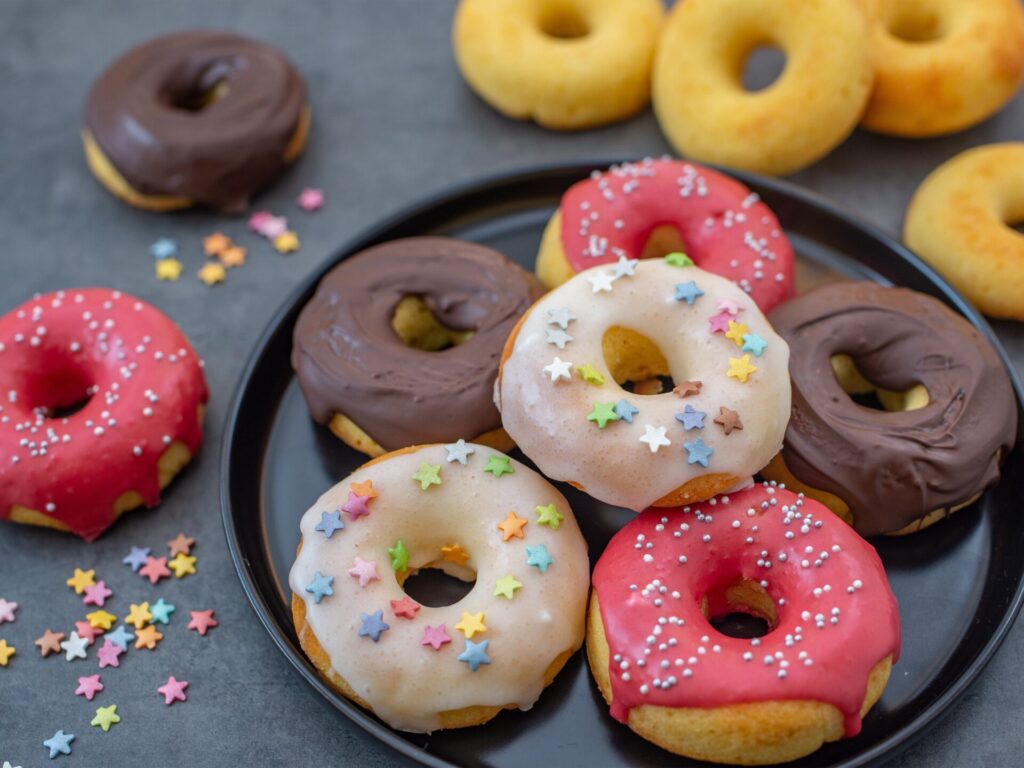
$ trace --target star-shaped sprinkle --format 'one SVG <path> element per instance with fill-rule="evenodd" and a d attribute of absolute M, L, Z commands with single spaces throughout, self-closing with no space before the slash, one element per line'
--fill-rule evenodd
<path fill-rule="evenodd" d="M 321 521 L 315 526 L 315 530 L 324 534 L 325 538 L 330 539 L 336 531 L 344 529 L 344 524 L 341 519 L 341 509 L 321 512 Z"/>
<path fill-rule="evenodd" d="M 650 424 L 645 424 L 645 433 L 639 439 L 639 441 L 647 444 L 652 454 L 657 452 L 660 447 L 671 445 L 671 441 L 666 436 L 667 427 L 661 426 L 654 426 Z"/>
<path fill-rule="evenodd" d="M 542 573 L 546 573 L 549 566 L 554 562 L 544 543 L 532 546 L 526 546 L 527 558 L 527 564 L 538 568 Z"/>
<path fill-rule="evenodd" d="M 261 221 L 258 233 L 271 240 L 275 239 L 288 231 L 287 217 L 270 215 Z"/>
<path fill-rule="evenodd" d="M 72 631 L 68 638 L 60 643 L 60 647 L 65 653 L 65 660 L 70 661 L 78 659 L 85 659 L 87 654 L 86 649 L 88 645 L 88 641 L 79 635 L 76 631 Z"/>
<path fill-rule="evenodd" d="M 217 258 L 225 268 L 235 268 L 244 266 L 247 255 L 247 249 L 241 246 L 233 245 L 220 253 Z"/>
<path fill-rule="evenodd" d="M 487 458 L 487 463 L 483 471 L 492 474 L 496 479 L 506 474 L 514 474 L 515 470 L 511 463 L 511 459 L 507 456 L 496 454 L 492 454 Z"/>
<path fill-rule="evenodd" d="M 195 556 L 187 555 L 183 553 L 178 553 L 168 564 L 177 579 L 197 573 L 195 566 L 197 559 Z"/>
<path fill-rule="evenodd" d="M 190 554 L 192 548 L 195 544 L 195 539 L 187 536 L 183 533 L 179 533 L 175 538 L 167 542 L 169 552 L 169 556 L 173 557 L 179 554 Z"/>
<path fill-rule="evenodd" d="M 593 403 L 592 410 L 587 416 L 588 421 L 595 422 L 599 429 L 605 428 L 609 422 L 618 421 L 619 417 L 615 409 L 615 404 L 611 403 Z"/>
<path fill-rule="evenodd" d="M 142 649 L 155 650 L 157 643 L 163 639 L 163 634 L 159 632 L 155 625 L 149 625 L 136 631 L 136 639 L 134 647 L 137 649 Z"/>
<path fill-rule="evenodd" d="M 523 586 L 522 583 L 515 579 L 511 573 L 496 580 L 493 592 L 493 596 L 502 596 L 510 600 L 514 599 L 515 592 Z"/>
<path fill-rule="evenodd" d="M 726 338 L 730 339 L 738 346 L 742 346 L 744 336 L 749 330 L 745 323 L 738 323 L 730 320 L 728 323 L 728 330 L 725 334 Z"/>
<path fill-rule="evenodd" d="M 149 252 L 155 259 L 160 260 L 166 259 L 176 255 L 178 251 L 178 246 L 175 240 L 168 238 L 160 238 L 151 244 L 149 248 Z"/>
<path fill-rule="evenodd" d="M 124 625 L 119 625 L 114 631 L 105 636 L 105 640 L 114 643 L 119 646 L 126 651 L 129 643 L 135 639 L 135 635 L 129 631 Z"/>
<path fill-rule="evenodd" d="M 490 665 L 491 659 L 486 652 L 490 641 L 484 640 L 477 644 L 466 638 L 464 651 L 457 657 L 458 661 L 466 663 L 469 665 L 472 672 L 476 672 L 481 665 Z"/>
<path fill-rule="evenodd" d="M 706 416 L 705 412 L 699 411 L 691 405 L 687 404 L 682 413 L 676 414 L 675 418 L 682 424 L 684 431 L 696 429 L 704 429 L 704 420 Z"/>
<path fill-rule="evenodd" d="M 743 336 L 742 351 L 753 353 L 756 357 L 760 357 L 767 346 L 767 342 L 756 333 L 750 333 Z"/>
<path fill-rule="evenodd" d="M 709 318 L 710 330 L 711 333 L 724 333 L 728 330 L 731 323 L 730 316 L 724 311 Z"/>
<path fill-rule="evenodd" d="M 153 623 L 160 623 L 165 625 L 169 623 L 171 615 L 176 610 L 175 606 L 167 602 L 161 597 L 158 601 L 150 606 L 150 611 L 152 615 L 152 619 Z"/>
<path fill-rule="evenodd" d="M 101 636 L 104 631 L 100 628 L 92 626 L 89 621 L 75 621 L 76 630 L 79 636 L 86 640 L 88 646 L 92 645 L 97 637 Z"/>
<path fill-rule="evenodd" d="M 409 553 L 402 539 L 398 539 L 394 545 L 388 549 L 391 562 L 391 566 L 394 571 L 403 573 L 408 570 Z"/>
<path fill-rule="evenodd" d="M 155 273 L 158 280 L 165 281 L 169 281 L 174 282 L 179 280 L 183 271 L 183 266 L 182 262 L 175 258 L 167 258 L 162 260 L 157 261 L 155 265 Z"/>
<path fill-rule="evenodd" d="M 145 563 L 151 551 L 150 548 L 141 548 L 132 546 L 129 554 L 122 559 L 122 563 L 131 567 L 133 572 L 137 572 Z"/>
<path fill-rule="evenodd" d="M 538 525 L 543 525 L 557 531 L 561 523 L 564 519 L 564 515 L 559 512 L 554 503 L 546 505 L 540 505 L 536 506 L 535 511 L 538 517 L 537 521 Z"/>
<path fill-rule="evenodd" d="M 139 569 L 138 573 L 149 580 L 151 584 L 155 584 L 162 579 L 170 576 L 170 572 L 167 567 L 167 557 L 163 557 L 156 558 L 148 556 L 145 565 Z"/>
<path fill-rule="evenodd" d="M 727 372 L 728 377 L 736 378 L 742 383 L 746 383 L 749 377 L 759 369 L 751 363 L 751 358 L 750 354 L 746 354 L 739 358 L 729 358 L 729 368 Z"/>
<path fill-rule="evenodd" d="M 100 580 L 95 584 L 85 589 L 83 601 L 84 605 L 93 605 L 101 608 L 113 593 L 109 588 L 107 588 L 104 581 Z M 1 615 L 3 610 L 0 610 Z"/>
<path fill-rule="evenodd" d="M 97 693 L 103 690 L 104 686 L 101 681 L 101 674 L 95 674 L 88 676 L 83 676 L 78 678 L 78 686 L 75 691 L 75 695 L 84 696 L 88 701 L 92 701 L 95 697 Z"/>
<path fill-rule="evenodd" d="M 475 453 L 475 449 L 464 440 L 460 438 L 457 442 L 450 444 L 446 444 L 444 447 L 447 453 L 446 460 L 448 463 L 457 462 L 462 465 L 466 465 L 469 456 Z"/>
<path fill-rule="evenodd" d="M 469 555 L 457 542 L 450 545 L 442 546 L 441 551 L 443 560 L 449 562 L 459 565 L 463 565 L 469 560 Z"/>
<path fill-rule="evenodd" d="M 197 275 L 200 281 L 209 286 L 213 286 L 226 280 L 226 271 L 223 265 L 218 262 L 211 262 L 205 264 L 198 270 Z"/>
<path fill-rule="evenodd" d="M 697 380 L 695 381 L 687 380 L 681 382 L 674 387 L 672 392 L 679 397 L 683 398 L 700 393 L 702 386 L 702 381 Z"/>
<path fill-rule="evenodd" d="M 361 627 L 358 630 L 358 635 L 362 637 L 368 637 L 376 643 L 384 632 L 390 629 L 390 626 L 383 621 L 383 610 L 378 610 L 371 614 L 360 612 Z"/>
<path fill-rule="evenodd" d="M 319 604 L 326 597 L 332 596 L 334 593 L 332 586 L 334 581 L 334 576 L 325 576 L 316 570 L 313 580 L 309 584 L 305 586 L 305 591 L 313 595 L 316 604 Z"/>
<path fill-rule="evenodd" d="M 280 254 L 289 253 L 297 251 L 300 247 L 300 242 L 296 233 L 290 230 L 286 230 L 277 236 L 272 240 L 273 246 Z"/>
<path fill-rule="evenodd" d="M 604 378 L 591 364 L 585 364 L 578 367 L 577 371 L 582 379 L 586 382 L 596 386 L 601 386 L 604 382 Z"/>
<path fill-rule="evenodd" d="M 129 612 L 124 620 L 125 624 L 130 624 L 137 630 L 142 628 L 152 620 L 152 614 L 150 613 L 148 601 L 140 604 L 131 604 Z"/>
<path fill-rule="evenodd" d="M 426 646 L 431 646 L 435 651 L 439 650 L 443 645 L 451 642 L 451 638 L 448 634 L 444 624 L 433 627 L 426 625 L 424 629 L 421 645 Z"/>
<path fill-rule="evenodd" d="M 47 657 L 53 653 L 59 653 L 61 650 L 60 643 L 65 637 L 65 633 L 61 632 L 55 632 L 47 628 L 43 635 L 36 639 L 34 643 L 38 648 L 42 657 Z"/>
<path fill-rule="evenodd" d="M 734 430 L 742 430 L 743 426 L 738 413 L 724 406 L 721 405 L 719 415 L 714 420 L 715 423 L 720 425 L 727 436 Z"/>
<path fill-rule="evenodd" d="M 742 309 L 736 301 L 724 298 L 719 300 L 717 306 L 720 311 L 729 315 L 736 316 Z"/>
<path fill-rule="evenodd" d="M 639 409 L 635 407 L 625 399 L 621 399 L 615 404 L 614 409 L 617 417 L 621 420 L 631 424 L 633 420 L 633 416 L 639 412 Z"/>
<path fill-rule="evenodd" d="M 527 519 L 516 516 L 514 511 L 510 511 L 505 519 L 497 524 L 497 528 L 502 531 L 503 541 L 508 542 L 512 537 L 522 539 L 525 535 L 523 530 L 528 523 Z"/>
<path fill-rule="evenodd" d="M 66 584 L 74 590 L 77 595 L 82 595 L 87 587 L 95 585 L 95 570 L 82 571 L 80 568 L 74 568 L 74 575 L 66 580 Z"/>
<path fill-rule="evenodd" d="M 267 223 L 273 216 L 269 211 L 258 211 L 250 215 L 247 225 L 250 230 L 263 235 L 263 230 Z"/>
<path fill-rule="evenodd" d="M 231 238 L 220 232 L 216 232 L 203 238 L 203 248 L 205 255 L 212 257 L 217 255 L 229 247 L 233 244 Z"/>
<path fill-rule="evenodd" d="M 358 579 L 360 587 L 364 587 L 370 582 L 379 579 L 375 562 L 364 560 L 357 556 L 354 561 L 354 565 L 347 571 L 348 575 Z"/>
<path fill-rule="evenodd" d="M 189 684 L 187 681 L 177 681 L 174 676 L 170 676 L 165 684 L 157 689 L 158 693 L 164 697 L 165 705 L 171 705 L 177 701 L 183 702 L 187 700 L 187 696 L 185 690 Z"/>
<path fill-rule="evenodd" d="M 623 254 L 613 266 L 613 277 L 617 279 L 621 277 L 634 276 L 636 267 L 639 263 L 639 259 L 630 259 Z"/>
<path fill-rule="evenodd" d="M 456 630 L 462 632 L 466 638 L 472 638 L 475 634 L 485 632 L 487 628 L 484 623 L 484 613 L 471 614 L 464 611 L 461 619 L 455 626 Z"/>
<path fill-rule="evenodd" d="M 568 325 L 573 321 L 577 319 L 575 315 L 567 308 L 560 308 L 547 310 L 546 317 L 546 323 L 549 324 L 557 325 L 563 330 L 567 329 Z"/>
<path fill-rule="evenodd" d="M 22 768 L 22 766 L 13 766 L 10 762 L 5 760 L 3 763 L 2 768 Z"/>
<path fill-rule="evenodd" d="M 50 738 L 43 741 L 43 746 L 49 750 L 49 756 L 51 760 L 55 758 L 59 755 L 71 755 L 71 744 L 76 738 L 74 734 L 67 734 L 63 730 L 59 730 Z"/>
<path fill-rule="evenodd" d="M 591 284 L 593 293 L 606 292 L 611 292 L 613 288 L 613 283 L 616 278 L 614 274 L 602 270 L 595 272 L 585 278 Z"/>
<path fill-rule="evenodd" d="M 698 437 L 696 441 L 684 443 L 684 447 L 687 453 L 687 464 L 693 464 L 698 463 L 705 468 L 709 466 L 709 459 L 714 452 L 713 448 L 705 444 L 702 437 Z"/>
<path fill-rule="evenodd" d="M 15 619 L 15 612 L 18 607 L 18 603 L 7 600 L 3 598 L 0 598 L 0 624 L 7 622 L 13 622 Z"/>
<path fill-rule="evenodd" d="M 704 292 L 697 286 L 696 282 L 692 280 L 686 283 L 680 283 L 675 285 L 675 297 L 676 301 L 686 301 L 687 304 L 692 306 L 699 297 L 704 295 Z"/>
<path fill-rule="evenodd" d="M 121 722 L 121 717 L 116 713 L 117 707 L 116 703 L 105 707 L 98 707 L 95 714 L 95 717 L 91 720 L 90 725 L 101 728 L 104 732 L 108 732 L 113 725 Z"/>
<path fill-rule="evenodd" d="M 208 609 L 200 611 L 190 611 L 191 620 L 187 626 L 187 630 L 194 630 L 203 637 L 210 629 L 218 626 L 219 622 L 214 617 L 214 610 Z"/>
<path fill-rule="evenodd" d="M 305 188 L 298 196 L 296 201 L 298 206 L 302 209 L 308 212 L 313 212 L 320 209 L 324 203 L 324 194 L 322 190 L 318 188 Z"/>
<path fill-rule="evenodd" d="M 562 360 L 556 355 L 550 365 L 544 366 L 543 371 L 549 375 L 552 382 L 556 382 L 560 380 L 568 381 L 571 380 L 571 370 L 573 366 L 572 362 Z"/>
<path fill-rule="evenodd" d="M 368 479 L 363 481 L 350 484 L 350 490 L 358 495 L 367 497 L 371 499 L 377 498 L 379 495 L 378 491 L 373 488 L 372 480 Z"/>
<path fill-rule="evenodd" d="M 0 639 L 0 667 L 6 667 L 11 657 L 15 655 L 17 649 L 13 646 L 9 645 L 5 639 Z"/>
<path fill-rule="evenodd" d="M 87 614 L 86 618 L 92 627 L 104 630 L 110 629 L 114 624 L 116 620 L 116 616 L 102 609 Z"/>
<path fill-rule="evenodd" d="M 412 475 L 412 479 L 420 484 L 421 490 L 425 491 L 434 485 L 441 485 L 442 482 L 439 475 L 441 469 L 441 465 L 432 465 L 427 462 L 422 462 L 417 472 Z"/>
<path fill-rule="evenodd" d="M 370 513 L 369 504 L 371 497 L 367 496 L 361 496 L 350 489 L 346 502 L 342 505 L 340 509 L 348 514 L 351 520 L 356 520 L 361 517 L 368 516 Z"/>
<path fill-rule="evenodd" d="M 395 616 L 411 620 L 415 618 L 421 606 L 407 596 L 403 596 L 401 599 L 388 601 Z"/>
<path fill-rule="evenodd" d="M 676 267 L 687 267 L 695 265 L 692 259 L 682 252 L 673 252 L 666 255 L 664 259 L 668 265 Z"/>
<path fill-rule="evenodd" d="M 545 341 L 549 344 L 553 344 L 559 349 L 564 349 L 566 345 L 573 340 L 573 337 L 561 329 L 550 329 L 545 329 Z"/>
<path fill-rule="evenodd" d="M 112 642 L 107 638 L 97 652 L 97 656 L 100 670 L 109 667 L 119 667 L 119 657 L 124 651 L 122 647 Z"/>

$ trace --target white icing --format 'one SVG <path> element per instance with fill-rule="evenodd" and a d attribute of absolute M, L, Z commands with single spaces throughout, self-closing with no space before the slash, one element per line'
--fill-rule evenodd
<path fill-rule="evenodd" d="M 531 707 L 543 691 L 545 671 L 557 656 L 582 644 L 589 579 L 588 549 L 565 498 L 538 473 L 513 460 L 514 473 L 496 477 L 483 471 L 489 456 L 504 454 L 476 444 L 465 465 L 448 461 L 445 446 L 433 445 L 390 457 L 359 470 L 323 494 L 301 519 L 302 548 L 289 574 L 291 591 L 305 601 L 307 621 L 330 659 L 332 666 L 381 719 L 398 729 L 425 733 L 440 727 L 439 713 L 475 705 Z M 395 616 L 389 602 L 405 596 L 395 577 L 388 550 L 401 538 L 409 551 L 409 570 L 441 564 L 441 547 L 457 543 L 470 554 L 466 566 L 476 572 L 476 584 L 464 598 L 449 607 L 422 607 L 413 620 Z M 315 529 L 324 511 L 331 512 L 347 501 L 350 485 L 370 479 L 379 495 L 369 502 L 370 515 L 353 521 L 343 512 L 344 527 L 329 538 Z M 488 639 L 491 662 L 472 673 L 468 664 L 456 660 L 465 647 L 464 634 L 454 628 L 465 613 L 484 613 L 485 632 L 473 635 L 473 643 Z M 370 614 L 380 609 L 389 627 L 376 642 L 358 635 L 361 611 Z M 376 562 L 379 579 L 361 588 L 358 579 L 348 575 L 356 556 Z M 317 572 L 334 577 L 333 593 L 318 604 L 305 589 Z M 505 541 L 497 526 L 511 511 L 528 521 L 522 537 Z M 439 466 L 442 483 L 424 491 L 412 477 L 424 462 Z M 436 650 L 421 644 L 425 627 L 443 624 L 453 641 Z M 528 564 L 526 546 L 544 545 L 553 560 L 546 573 Z M 539 524 L 535 508 L 553 503 L 564 517 L 557 530 Z M 522 585 L 510 600 L 492 595 L 496 580 L 510 574 Z M 467 572 L 446 561 L 443 569 L 456 576 Z"/>
<path fill-rule="evenodd" d="M 637 264 L 634 276 L 615 277 L 611 291 L 594 292 L 592 279 L 597 272 L 612 273 L 607 266 L 582 271 L 535 303 L 520 328 L 511 353 L 502 366 L 495 397 L 506 432 L 549 478 L 580 483 L 591 497 L 638 511 L 694 478 L 709 473 L 725 473 L 744 480 L 765 466 L 780 449 L 790 414 L 789 350 L 784 340 L 776 334 L 751 298 L 731 281 L 695 267 L 674 267 L 660 259 L 647 259 Z M 627 392 L 614 381 L 603 358 L 602 337 L 610 326 L 629 327 L 658 344 L 677 384 L 688 379 L 704 383 L 700 393 L 682 398 L 670 392 L 645 396 Z M 722 333 L 711 333 L 710 318 L 722 311 L 718 303 L 727 298 L 741 309 L 731 320 L 742 323 L 768 343 L 761 356 L 749 355 L 757 370 L 745 383 L 727 376 L 731 359 L 748 354 Z M 630 424 L 623 420 L 608 423 L 603 430 L 587 418 L 595 403 L 615 403 L 624 398 L 639 410 Z M 546 341 L 548 312 L 562 307 L 578 317 L 571 325 L 573 339 L 558 350 Z M 688 463 L 684 444 L 699 438 L 714 450 L 707 467 Z M 723 405 L 737 412 L 744 427 L 728 435 L 714 421 Z M 705 413 L 704 428 L 685 430 L 676 417 L 688 405 Z M 572 379 L 553 381 L 548 369 L 556 353 L 574 366 Z M 671 444 L 652 452 L 648 442 L 641 442 L 649 424 L 654 431 L 664 426 Z M 676 299 L 675 285 L 693 280 L 704 293 L 691 304 Z M 589 364 L 605 378 L 598 387 L 581 379 L 579 367 Z"/>

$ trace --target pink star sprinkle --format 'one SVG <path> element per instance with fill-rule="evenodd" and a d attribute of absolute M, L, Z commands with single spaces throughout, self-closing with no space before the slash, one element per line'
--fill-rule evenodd
<path fill-rule="evenodd" d="M 349 514 L 351 520 L 355 520 L 362 516 L 367 516 L 371 513 L 368 506 L 371 496 L 361 496 L 350 490 L 347 502 L 340 508 Z"/>
<path fill-rule="evenodd" d="M 324 195 L 322 190 L 317 188 L 306 188 L 300 194 L 297 199 L 297 203 L 299 207 L 308 212 L 312 212 L 322 208 L 324 201 Z"/>
<path fill-rule="evenodd" d="M 148 556 L 145 565 L 137 572 L 150 580 L 151 584 L 155 584 L 162 579 L 170 576 L 170 572 L 167 567 L 167 557 L 156 558 Z"/>
<path fill-rule="evenodd" d="M 258 232 L 265 237 L 272 240 L 287 231 L 288 227 L 286 218 L 282 216 L 275 216 L 271 215 L 264 219 Z"/>
<path fill-rule="evenodd" d="M 160 694 L 163 695 L 166 705 L 170 705 L 177 701 L 186 701 L 187 697 L 184 691 L 190 684 L 186 681 L 179 681 L 170 675 L 166 684 L 157 689 Z"/>
<path fill-rule="evenodd" d="M 403 596 L 400 600 L 391 600 L 390 605 L 393 611 L 396 616 L 411 620 L 415 618 L 421 606 L 407 596 Z"/>
<path fill-rule="evenodd" d="M 351 576 L 359 579 L 360 587 L 364 587 L 370 582 L 379 578 L 377 572 L 376 563 L 372 561 L 366 561 L 356 556 L 354 566 L 346 572 Z"/>
<path fill-rule="evenodd" d="M 7 622 L 13 622 L 15 619 L 15 612 L 18 607 L 18 603 L 9 601 L 3 598 L 0 598 L 0 624 Z"/>
<path fill-rule="evenodd" d="M 75 695 L 83 695 L 88 701 L 92 701 L 96 694 L 104 689 L 99 673 L 94 675 L 78 677 L 78 686 L 75 691 Z"/>
<path fill-rule="evenodd" d="M 201 636 L 205 636 L 208 630 L 219 625 L 213 617 L 214 611 L 211 609 L 201 611 L 190 611 L 191 620 L 186 629 L 197 631 Z"/>
<path fill-rule="evenodd" d="M 102 647 L 98 650 L 97 655 L 100 670 L 106 667 L 119 667 L 119 657 L 123 650 L 120 646 L 106 639 Z"/>
<path fill-rule="evenodd" d="M 263 228 L 268 220 L 272 218 L 272 214 L 268 211 L 258 211 L 250 215 L 247 227 L 252 231 L 262 234 Z"/>
<path fill-rule="evenodd" d="M 436 627 L 425 626 L 421 645 L 433 647 L 434 650 L 440 650 L 441 646 L 452 641 L 447 632 L 444 624 L 441 624 Z"/>
<path fill-rule="evenodd" d="M 724 311 L 719 314 L 713 316 L 709 318 L 710 328 L 712 333 L 723 333 L 727 331 L 730 320 L 730 315 Z"/>
<path fill-rule="evenodd" d="M 725 313 L 733 316 L 737 315 L 741 308 L 734 300 L 728 299 L 721 299 L 718 303 L 718 309 Z"/>
<path fill-rule="evenodd" d="M 100 607 L 104 607 L 105 601 L 114 593 L 108 588 L 107 588 L 104 581 L 100 580 L 94 585 L 85 588 L 83 601 L 85 605 L 92 605 Z"/>
<path fill-rule="evenodd" d="M 102 635 L 104 631 L 100 628 L 94 627 L 87 621 L 75 621 L 76 631 L 80 637 L 87 640 L 90 647 L 95 642 L 96 638 Z"/>

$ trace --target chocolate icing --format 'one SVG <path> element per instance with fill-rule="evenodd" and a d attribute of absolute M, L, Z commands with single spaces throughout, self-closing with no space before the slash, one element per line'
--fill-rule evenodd
<path fill-rule="evenodd" d="M 999 476 L 998 452 L 1005 456 L 1015 440 L 1017 416 L 1011 382 L 997 354 L 985 338 L 964 319 L 933 298 L 907 289 L 884 287 L 868 282 L 829 284 L 781 305 L 768 316 L 776 331 L 789 343 L 793 394 L 792 415 L 785 437 L 783 459 L 795 478 L 838 495 L 850 506 L 856 530 L 863 535 L 897 531 L 933 510 L 955 506 L 995 483 Z M 928 390 L 929 403 L 917 411 L 883 412 L 856 404 L 842 389 L 831 367 L 830 357 L 844 353 L 850 355 L 860 372 L 876 386 L 900 392 L 920 383 Z"/>
<path fill-rule="evenodd" d="M 294 330 L 292 364 L 314 420 L 327 424 L 336 412 L 347 416 L 389 451 L 414 444 L 470 439 L 500 426 L 501 418 L 491 399 L 504 342 L 518 319 L 544 290 L 535 277 L 496 251 L 480 245 L 447 238 L 425 237 L 398 240 L 375 246 L 343 261 L 323 278 L 310 302 L 303 308 Z M 419 296 L 442 323 L 453 330 L 475 332 L 464 344 L 429 353 L 406 345 L 391 326 L 396 305 L 406 296 Z"/>
<path fill-rule="evenodd" d="M 300 75 L 282 53 L 260 42 L 232 34 L 199 30 L 162 36 L 132 49 L 111 64 L 94 84 L 86 100 L 83 122 L 97 144 L 127 182 L 141 194 L 177 196 L 234 213 L 246 209 L 251 195 L 271 182 L 287 164 L 285 152 L 300 124 L 306 105 L 305 85 Z M 226 88 L 224 95 L 199 109 L 203 96 L 221 82 Z"/>

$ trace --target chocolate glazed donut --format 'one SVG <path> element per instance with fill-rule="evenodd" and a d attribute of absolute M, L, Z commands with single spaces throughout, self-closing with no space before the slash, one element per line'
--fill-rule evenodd
<path fill-rule="evenodd" d="M 106 161 L 128 186 L 119 196 L 144 207 L 167 209 L 199 202 L 230 213 L 245 210 L 252 195 L 270 183 L 301 150 L 310 118 L 303 79 L 283 54 L 266 44 L 233 34 L 210 31 L 189 31 L 159 37 L 127 52 L 106 69 L 92 87 L 85 104 L 83 138 L 91 168 L 108 187 L 116 186 L 96 163 Z M 156 196 L 172 200 L 147 206 L 144 199 Z M 90 154 L 90 143 L 102 153 L 99 157 Z M 130 198 L 132 191 L 144 201 Z"/>
<path fill-rule="evenodd" d="M 884 287 L 868 282 L 829 284 L 783 304 L 768 316 L 776 331 L 790 344 L 793 408 L 781 455 L 785 470 L 802 484 L 837 495 L 849 508 L 855 529 L 863 535 L 914 531 L 965 504 L 999 479 L 999 460 L 1012 447 L 1016 432 L 1016 409 L 1011 383 L 998 355 L 985 338 L 964 319 L 932 297 L 906 289 Z M 912 410 L 880 411 L 858 404 L 844 391 L 832 367 L 833 356 L 848 355 L 864 378 L 880 389 L 901 392 L 921 384 L 927 391 L 927 404 Z M 783 476 L 770 469 L 763 474 L 779 480 Z"/>
<path fill-rule="evenodd" d="M 294 329 L 292 362 L 313 419 L 324 425 L 342 413 L 385 450 L 478 436 L 500 427 L 501 420 L 492 398 L 503 344 L 517 321 L 544 289 L 536 278 L 498 252 L 480 245 L 442 237 L 422 237 L 398 240 L 375 246 L 343 261 L 322 279 L 313 298 L 303 309 Z M 442 324 L 469 337 L 462 343 L 435 352 L 409 347 L 392 326 L 398 305 L 409 297 L 418 297 Z"/>

